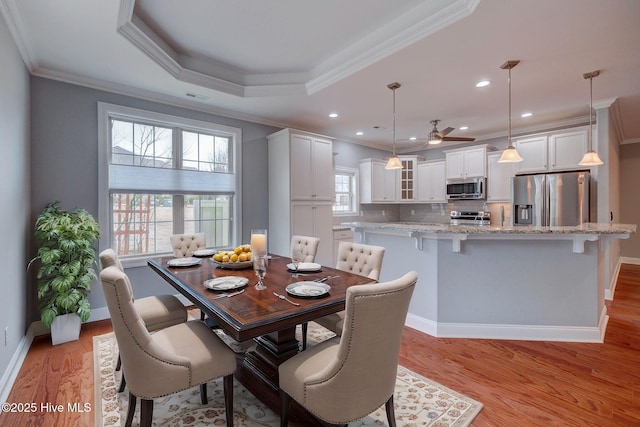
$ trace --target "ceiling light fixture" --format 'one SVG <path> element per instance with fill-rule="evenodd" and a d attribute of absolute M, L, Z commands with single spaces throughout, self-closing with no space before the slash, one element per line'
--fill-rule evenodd
<path fill-rule="evenodd" d="M 483 80 L 476 83 L 475 87 L 480 88 L 488 86 L 491 83 L 487 80 Z"/>
<path fill-rule="evenodd" d="M 334 112 L 335 113 L 330 113 L 329 116 L 331 118 L 337 118 L 338 116 L 338 114 Z"/>
<path fill-rule="evenodd" d="M 361 136 L 365 134 L 363 133 L 365 132 L 360 131 L 356 132 L 357 137 L 358 136 Z"/>
<path fill-rule="evenodd" d="M 521 114 L 521 118 L 525 118 L 532 117 L 533 114 L 530 112 L 526 112 Z"/>
<path fill-rule="evenodd" d="M 504 63 L 500 68 L 509 70 L 508 85 L 508 98 L 509 96 L 508 109 L 509 114 L 508 119 L 508 146 L 503 152 L 498 162 L 501 163 L 510 163 L 519 162 L 523 160 L 523 159 L 519 154 L 516 149 L 512 144 L 511 133 L 511 69 L 518 65 L 520 61 L 518 60 L 512 60 Z"/>
<path fill-rule="evenodd" d="M 386 86 L 393 91 L 393 155 L 389 158 L 388 162 L 385 167 L 385 169 L 402 169 L 402 164 L 396 154 L 396 124 L 395 126 L 396 119 L 395 96 L 395 90 L 401 87 L 401 86 L 397 81 Z"/>
<path fill-rule="evenodd" d="M 432 145 L 439 144 L 441 143 L 443 139 L 438 130 L 437 129 L 437 125 L 439 121 L 440 120 L 432 120 L 431 123 L 433 124 L 433 128 L 431 132 L 429 133 L 428 138 L 428 144 Z"/>
<path fill-rule="evenodd" d="M 592 119 L 593 113 L 593 106 L 592 83 L 593 78 L 598 76 L 601 72 L 598 70 L 592 72 L 583 74 L 583 79 L 589 79 L 590 83 L 590 96 L 589 119 L 588 151 L 584 154 L 583 158 L 579 163 L 579 165 L 586 166 L 596 166 L 601 165 L 604 163 L 599 157 L 596 151 L 592 149 L 593 139 Z"/>
<path fill-rule="evenodd" d="M 463 126 L 459 127 L 459 130 L 467 130 L 470 128 L 467 126 Z"/>

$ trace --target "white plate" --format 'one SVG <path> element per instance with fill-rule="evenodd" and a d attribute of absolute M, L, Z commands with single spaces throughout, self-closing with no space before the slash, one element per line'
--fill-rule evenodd
<path fill-rule="evenodd" d="M 202 250 L 197 250 L 192 252 L 192 255 L 195 257 L 206 257 L 213 256 L 217 251 L 213 249 L 200 249 Z"/>
<path fill-rule="evenodd" d="M 298 264 L 297 272 L 316 272 L 321 270 L 321 265 L 317 263 L 307 262 L 303 262 Z M 288 265 L 287 263 L 287 268 L 291 271 L 296 271 L 295 265 L 293 263 L 289 263 Z"/>
<path fill-rule="evenodd" d="M 206 288 L 218 291 L 224 291 L 237 289 L 243 287 L 247 285 L 249 281 L 246 277 L 229 276 L 225 276 L 207 280 L 203 284 Z"/>
<path fill-rule="evenodd" d="M 186 257 L 184 258 L 177 258 L 169 260 L 167 263 L 170 267 L 187 267 L 195 265 L 201 264 L 202 260 L 198 258 L 192 257 Z"/>
<path fill-rule="evenodd" d="M 315 298 L 322 297 L 328 294 L 330 286 L 324 283 L 320 283 L 312 281 L 303 281 L 290 284 L 285 288 L 287 293 L 293 296 L 304 298 Z"/>

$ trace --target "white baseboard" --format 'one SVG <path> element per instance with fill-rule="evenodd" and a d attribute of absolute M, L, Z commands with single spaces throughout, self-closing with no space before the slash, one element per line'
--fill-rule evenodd
<path fill-rule="evenodd" d="M 25 336 L 21 339 L 19 344 L 4 373 L 0 379 L 0 402 L 6 402 L 10 392 L 22 366 L 22 365 L 35 336 L 31 327 L 30 327 Z"/>
<path fill-rule="evenodd" d="M 640 265 L 640 258 L 626 257 L 620 257 L 617 264 L 613 275 L 612 276 L 608 289 L 605 289 L 605 299 L 610 301 L 614 298 L 617 281 L 620 270 L 622 264 L 629 264 Z"/>
<path fill-rule="evenodd" d="M 470 324 L 438 323 L 409 313 L 405 325 L 432 336 L 439 338 L 493 339 L 514 340 L 541 341 L 582 342 L 603 343 L 608 318 L 605 307 L 602 311 L 598 327 L 537 326 L 524 325 L 478 324 Z"/>

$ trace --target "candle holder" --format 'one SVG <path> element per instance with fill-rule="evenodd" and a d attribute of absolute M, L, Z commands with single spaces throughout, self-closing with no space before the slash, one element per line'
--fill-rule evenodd
<path fill-rule="evenodd" d="M 263 279 L 265 278 L 268 263 L 267 254 L 267 229 L 252 229 L 251 232 L 251 241 L 250 241 L 252 256 L 254 270 L 258 279 L 258 283 L 254 286 L 258 290 L 262 290 L 266 289 Z"/>

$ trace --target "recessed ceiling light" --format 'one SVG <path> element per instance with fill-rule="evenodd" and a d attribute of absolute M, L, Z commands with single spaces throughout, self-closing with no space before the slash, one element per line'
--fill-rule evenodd
<path fill-rule="evenodd" d="M 414 136 L 412 136 L 408 139 L 411 141 L 415 141 L 417 138 Z"/>
<path fill-rule="evenodd" d="M 365 133 L 363 131 L 359 131 L 357 132 L 356 133 L 357 136 L 361 136 Z"/>
<path fill-rule="evenodd" d="M 485 87 L 489 85 L 490 83 L 490 81 L 486 80 L 482 80 L 482 81 L 477 82 L 475 86 L 479 88 Z"/>
<path fill-rule="evenodd" d="M 461 130 L 467 130 L 470 128 L 467 126 L 462 126 L 458 129 Z"/>
<path fill-rule="evenodd" d="M 530 112 L 524 112 L 526 113 L 522 113 L 521 116 L 523 118 L 531 117 L 532 115 L 532 113 Z"/>
<path fill-rule="evenodd" d="M 338 113 L 333 112 L 329 114 L 329 117 L 332 118 L 336 118 L 338 117 Z"/>

